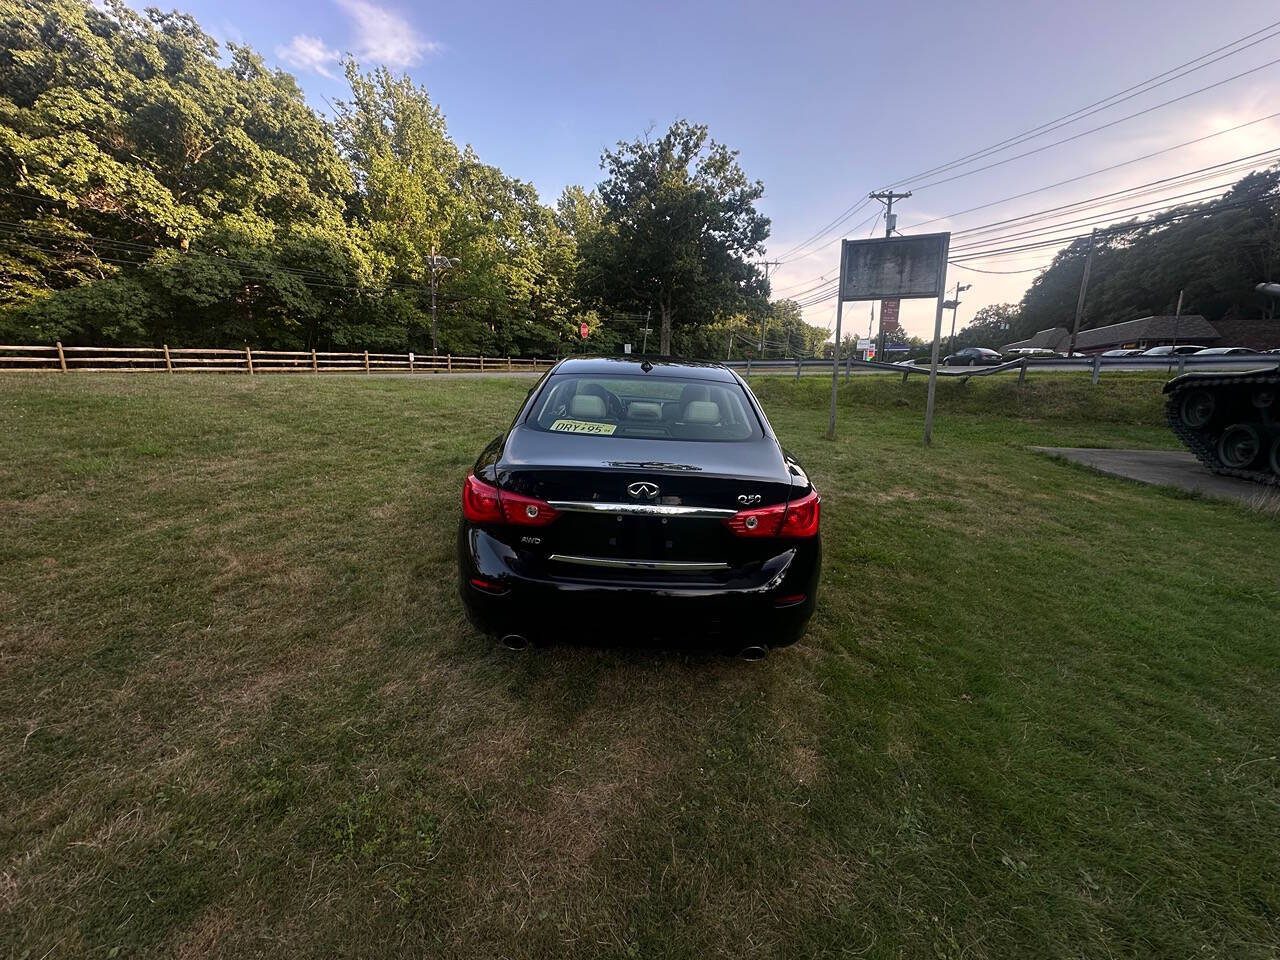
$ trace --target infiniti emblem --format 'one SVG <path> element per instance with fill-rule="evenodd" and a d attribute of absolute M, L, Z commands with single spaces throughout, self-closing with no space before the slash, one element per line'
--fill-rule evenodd
<path fill-rule="evenodd" d="M 659 491 L 657 484 L 645 481 L 640 481 L 631 484 L 626 488 L 629 495 L 636 498 L 652 500 L 657 498 Z"/>

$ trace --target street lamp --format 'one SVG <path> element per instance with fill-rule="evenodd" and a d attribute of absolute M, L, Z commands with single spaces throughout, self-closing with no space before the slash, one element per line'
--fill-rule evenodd
<path fill-rule="evenodd" d="M 961 284 L 957 282 L 954 299 L 944 300 L 943 307 L 952 309 L 952 319 L 948 353 L 954 353 L 954 343 L 956 320 L 959 305 L 960 305 L 959 295 L 964 292 L 972 288 L 972 284 Z"/>
<path fill-rule="evenodd" d="M 430 268 L 430 290 L 431 324 L 433 347 L 433 355 L 438 355 L 438 328 L 436 298 L 438 271 L 450 269 L 457 265 L 458 259 L 437 255 L 433 246 L 431 255 L 428 259 L 428 264 Z"/>

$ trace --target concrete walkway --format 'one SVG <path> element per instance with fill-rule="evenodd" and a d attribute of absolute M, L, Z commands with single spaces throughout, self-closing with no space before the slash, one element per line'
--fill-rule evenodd
<path fill-rule="evenodd" d="M 1100 472 L 1153 485 L 1169 487 L 1206 496 L 1238 502 L 1255 508 L 1280 509 L 1280 488 L 1213 474 L 1189 452 L 1164 450 L 1131 450 L 1080 448 L 1030 447 L 1033 451 L 1087 466 Z"/>

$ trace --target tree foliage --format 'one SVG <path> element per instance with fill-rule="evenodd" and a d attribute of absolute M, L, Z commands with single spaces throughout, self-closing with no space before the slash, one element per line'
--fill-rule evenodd
<path fill-rule="evenodd" d="M 0 338 L 89 344 L 139 343 L 405 349 L 497 354 L 557 353 L 583 348 L 577 329 L 586 322 L 593 349 L 610 349 L 636 334 L 640 309 L 661 309 L 666 350 L 675 320 L 690 350 L 703 350 L 699 329 L 748 308 L 763 309 L 764 286 L 745 258 L 759 249 L 769 226 L 753 209 L 763 187 L 747 180 L 730 150 L 710 140 L 705 128 L 678 122 L 661 141 L 637 141 L 605 155 L 606 179 L 597 190 L 569 186 L 552 209 L 541 202 L 532 184 L 509 176 L 451 138 L 443 113 L 425 90 L 407 77 L 344 63 L 349 92 L 328 120 L 309 107 L 292 75 L 268 67 L 248 46 L 219 46 L 190 16 L 150 9 L 141 14 L 119 0 L 0 0 Z"/>
<path fill-rule="evenodd" d="M 768 290 L 761 273 L 747 258 L 760 252 L 769 232 L 769 221 L 754 208 L 763 191 L 763 183 L 749 180 L 738 164 L 735 152 L 709 138 L 707 127 L 677 120 L 663 136 L 618 143 L 616 149 L 604 153 L 601 164 L 606 176 L 598 188 L 602 206 L 600 224 L 583 247 L 586 288 L 602 303 L 621 309 L 652 313 L 659 321 L 659 351 L 670 353 L 674 334 L 681 327 L 694 326 L 762 304 Z"/>
<path fill-rule="evenodd" d="M 1201 314 L 1212 322 L 1229 317 L 1258 317 L 1266 305 L 1254 289 L 1257 283 L 1280 278 L 1280 166 L 1244 176 L 1219 200 L 1183 207 L 1162 215 L 1115 225 L 1098 234 L 1081 326 L 1084 330 L 1145 316 L 1173 314 L 1180 290 L 1184 292 L 1183 312 Z M 1074 241 L 1030 284 L 1007 342 L 1031 336 L 1038 330 L 1056 326 L 1070 327 L 1073 322 L 1089 240 L 1084 238 Z"/>

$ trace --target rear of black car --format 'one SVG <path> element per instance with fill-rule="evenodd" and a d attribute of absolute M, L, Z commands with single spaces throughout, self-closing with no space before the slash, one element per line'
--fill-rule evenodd
<path fill-rule="evenodd" d="M 458 542 L 462 594 L 469 616 L 482 630 L 517 641 L 577 634 L 605 640 L 626 635 L 711 645 L 736 650 L 781 646 L 798 640 L 813 609 L 820 563 L 819 498 L 801 467 L 781 450 L 754 398 L 734 373 L 719 367 L 592 360 L 563 363 L 537 386 L 506 436 L 489 444 L 465 482 Z"/>

